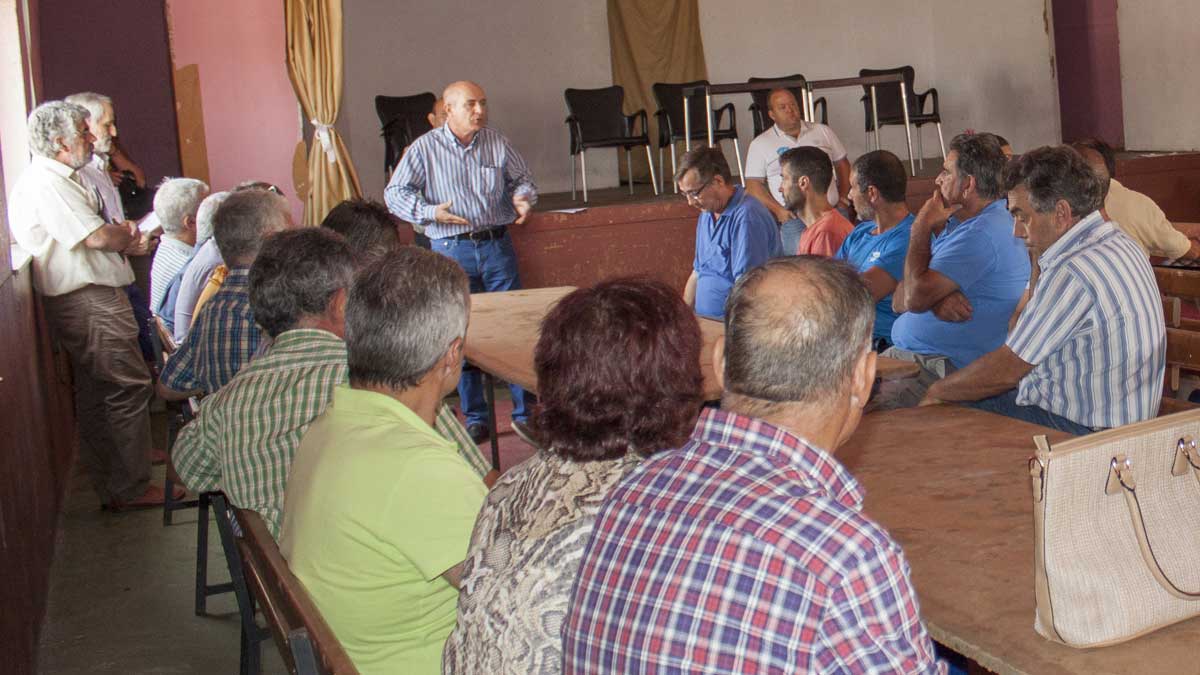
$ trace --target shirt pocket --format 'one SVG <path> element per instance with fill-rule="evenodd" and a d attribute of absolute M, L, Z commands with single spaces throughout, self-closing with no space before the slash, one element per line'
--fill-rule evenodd
<path fill-rule="evenodd" d="M 483 194 L 488 196 L 492 196 L 503 192 L 504 188 L 504 180 L 503 167 L 486 164 L 480 164 L 480 187 Z"/>

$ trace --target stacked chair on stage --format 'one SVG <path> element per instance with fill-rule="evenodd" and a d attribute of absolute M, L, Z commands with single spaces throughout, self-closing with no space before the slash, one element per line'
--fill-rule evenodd
<path fill-rule="evenodd" d="M 620 85 L 596 89 L 566 89 L 564 93 L 568 114 L 566 121 L 570 136 L 571 177 L 572 199 L 575 198 L 576 156 L 580 159 L 584 203 L 588 202 L 588 193 L 586 167 L 586 151 L 592 148 L 624 148 L 630 194 L 633 194 L 633 176 L 631 154 L 631 147 L 644 146 L 646 153 L 651 181 L 655 194 L 659 193 L 650 147 L 647 115 L 644 109 L 627 116 L 623 113 L 624 91 Z"/>
<path fill-rule="evenodd" d="M 772 126 L 773 123 L 768 115 L 770 90 L 751 91 L 752 102 L 749 108 L 753 122 L 754 136 L 756 137 Z M 752 84 L 756 83 L 795 80 L 807 81 L 801 73 L 782 77 L 751 77 L 746 81 Z M 828 124 L 828 105 L 825 97 L 819 97 L 814 102 L 814 108 L 821 124 Z M 803 103 L 804 89 L 802 85 L 790 89 L 795 97 L 798 105 L 803 109 Z"/>
<path fill-rule="evenodd" d="M 659 173 L 665 178 L 663 170 L 663 148 L 669 146 L 671 150 L 672 177 L 676 171 L 677 163 L 675 143 L 689 139 L 685 126 L 683 110 L 683 90 L 688 87 L 710 84 L 706 79 L 685 83 L 655 83 L 652 88 L 659 108 L 655 114 L 658 127 Z M 731 102 L 711 111 L 713 118 L 713 141 L 718 144 L 723 140 L 729 139 L 733 141 L 739 177 L 744 183 L 743 162 L 738 141 L 735 107 Z M 706 143 L 708 126 L 705 99 L 701 96 L 693 96 L 689 103 L 690 141 Z"/>
<path fill-rule="evenodd" d="M 864 77 L 882 75 L 903 74 L 908 103 L 909 123 L 916 127 L 917 154 L 923 168 L 923 148 L 921 127 L 927 124 L 935 124 L 942 156 L 945 160 L 946 151 L 941 126 L 937 88 L 932 88 L 917 94 L 914 89 L 915 72 L 913 66 L 903 66 L 898 68 L 884 69 L 860 69 L 859 76 Z M 898 86 L 875 86 L 879 126 L 897 125 L 904 126 L 905 122 L 899 88 Z M 870 88 L 864 85 L 864 94 L 861 99 L 864 107 L 865 129 L 868 149 L 874 149 L 871 142 L 872 134 L 875 130 L 872 119 Z M 931 109 L 926 113 L 926 102 L 931 102 Z"/>
<path fill-rule="evenodd" d="M 375 96 L 375 107 L 382 126 L 382 134 L 385 144 L 385 180 L 390 176 L 407 146 L 418 137 L 431 130 L 428 115 L 437 99 L 433 93 L 427 92 L 421 94 L 397 97 L 381 95 Z"/>

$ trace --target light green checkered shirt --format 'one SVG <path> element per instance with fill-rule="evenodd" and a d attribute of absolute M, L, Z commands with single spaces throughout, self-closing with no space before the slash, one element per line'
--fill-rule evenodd
<path fill-rule="evenodd" d="M 199 416 L 182 430 L 172 450 L 172 461 L 185 484 L 195 491 L 223 490 L 234 505 L 261 513 L 273 537 L 279 534 L 288 470 L 307 426 L 329 405 L 335 387 L 348 381 L 346 344 L 334 334 L 317 329 L 296 329 L 279 334 L 269 351 L 247 364 L 227 385 L 203 401 Z M 440 405 L 434 425 L 438 432 L 457 446 L 460 454 L 481 477 L 492 468 L 448 405 Z"/>

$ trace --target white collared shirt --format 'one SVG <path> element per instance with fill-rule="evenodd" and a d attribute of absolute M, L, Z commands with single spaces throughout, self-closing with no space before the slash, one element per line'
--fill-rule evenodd
<path fill-rule="evenodd" d="M 80 168 L 77 172 L 85 187 L 94 187 L 99 193 L 102 199 L 103 209 L 101 215 L 111 222 L 122 222 L 126 219 L 123 205 L 118 188 L 114 185 L 107 170 L 108 162 L 107 157 L 94 153 L 88 164 Z"/>
<path fill-rule="evenodd" d="M 75 170 L 56 160 L 36 155 L 13 187 L 8 205 L 9 225 L 15 241 L 33 257 L 33 280 L 35 288 L 45 296 L 62 295 L 92 284 L 122 288 L 134 281 L 131 267 L 122 254 L 86 248 L 82 241 L 106 222 L 100 214 L 101 197 L 95 189 L 85 186 Z"/>

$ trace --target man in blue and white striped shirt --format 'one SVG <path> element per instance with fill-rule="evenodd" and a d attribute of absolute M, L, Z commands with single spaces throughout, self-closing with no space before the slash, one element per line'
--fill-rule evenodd
<path fill-rule="evenodd" d="M 1148 261 L 1140 246 L 1101 215 L 1102 189 L 1100 178 L 1077 152 L 1065 146 L 1039 148 L 1010 163 L 1004 177 L 1016 233 L 1037 256 L 1040 273 L 1030 299 L 1003 346 L 932 386 L 923 404 L 961 400 L 979 408 L 1079 434 L 1151 419 L 1158 413 L 1165 370 L 1165 327 L 1158 289 Z"/>
<path fill-rule="evenodd" d="M 503 135 L 487 127 L 488 115 L 486 93 L 477 84 L 461 80 L 448 86 L 442 95 L 447 115 L 446 124 L 419 137 L 407 149 L 383 194 L 390 211 L 403 220 L 423 225 L 433 251 L 456 260 L 467 273 L 472 293 L 520 289 L 517 261 L 507 226 L 523 224 L 537 199 L 536 187 L 524 160 Z M 484 402 L 480 374 L 476 371 L 464 372 L 458 388 L 470 435 L 478 441 L 487 436 L 487 410 Z M 519 424 L 527 419 L 524 390 L 512 385 L 513 421 Z"/>

